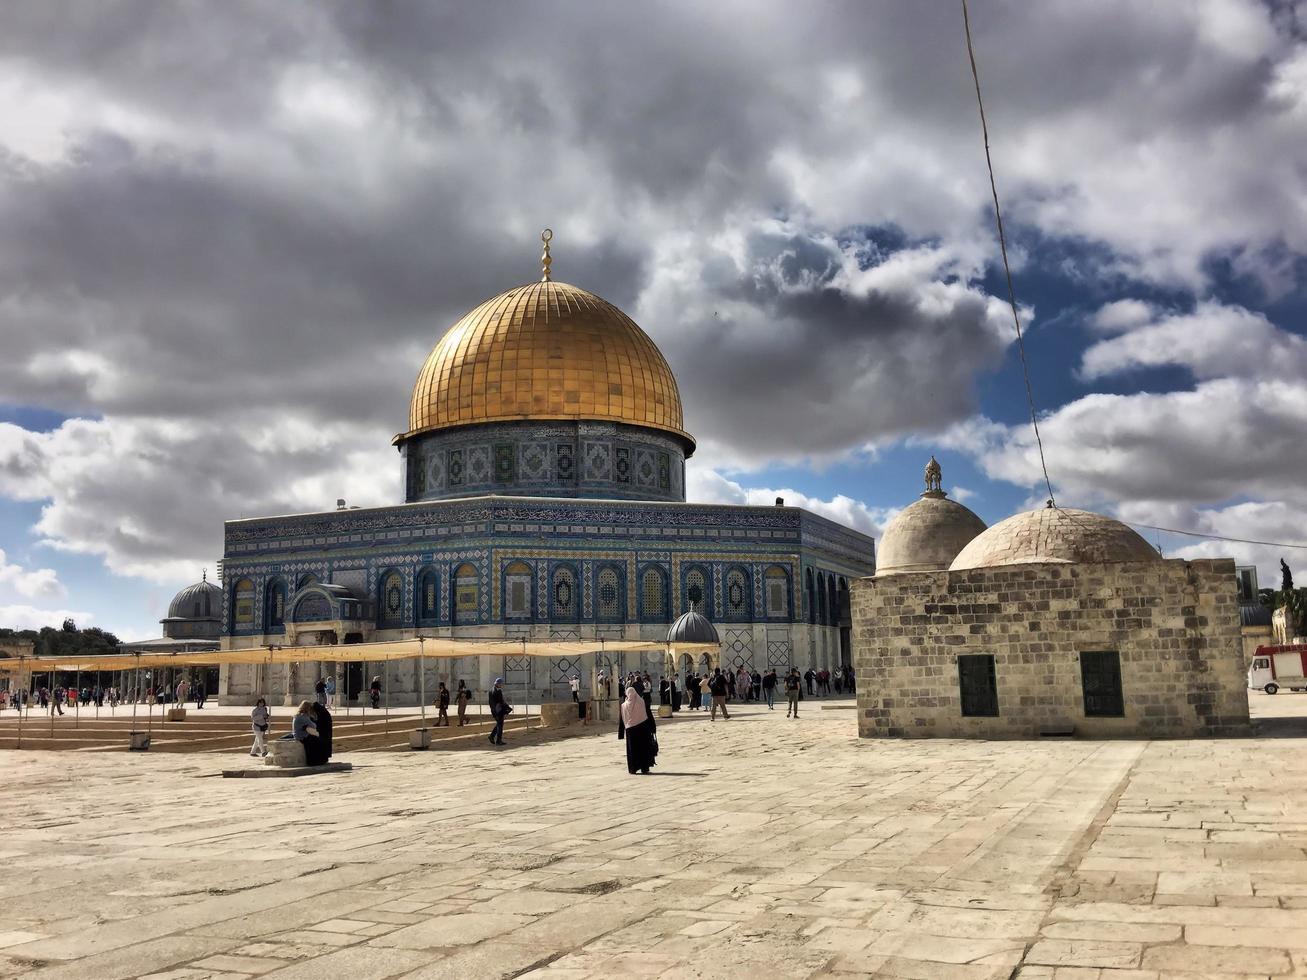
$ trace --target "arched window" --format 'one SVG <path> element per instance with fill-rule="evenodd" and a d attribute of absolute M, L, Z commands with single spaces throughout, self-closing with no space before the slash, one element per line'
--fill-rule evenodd
<path fill-rule="evenodd" d="M 281 631 L 284 627 L 286 610 L 286 585 L 281 579 L 275 579 L 266 586 L 265 624 L 265 632 Z"/>
<path fill-rule="evenodd" d="M 818 625 L 829 625 L 829 612 L 828 607 L 826 577 L 824 573 L 818 572 L 816 579 L 816 597 L 817 617 L 816 621 Z"/>
<path fill-rule="evenodd" d="M 836 621 L 838 625 L 843 626 L 851 625 L 850 593 L 847 579 L 840 578 L 838 583 L 836 608 L 837 610 Z"/>
<path fill-rule="evenodd" d="M 310 573 L 305 573 L 299 577 L 297 584 L 297 589 L 302 589 L 312 584 L 316 584 L 320 581 L 317 575 Z"/>
<path fill-rule="evenodd" d="M 579 617 L 579 598 L 576 573 L 570 566 L 557 566 L 552 574 L 550 604 L 552 622 L 577 622 Z"/>
<path fill-rule="evenodd" d="M 454 598 L 453 609 L 453 625 L 464 625 L 478 622 L 479 587 L 477 568 L 468 562 L 459 566 L 454 573 L 453 594 Z"/>
<path fill-rule="evenodd" d="M 532 567 L 526 563 L 518 561 L 507 566 L 504 572 L 504 615 L 506 619 L 519 620 L 529 620 L 532 616 Z"/>
<path fill-rule="evenodd" d="M 439 578 L 437 573 L 434 569 L 428 568 L 422 571 L 417 580 L 416 600 L 417 616 L 419 623 L 426 625 L 438 623 L 439 619 Z"/>
<path fill-rule="evenodd" d="M 816 624 L 817 620 L 817 611 L 816 596 L 812 569 L 809 568 L 805 570 L 805 592 L 807 620 L 808 624 Z"/>
<path fill-rule="evenodd" d="M 396 627 L 403 624 L 404 587 L 402 574 L 396 570 L 382 573 L 379 584 L 378 607 L 378 623 L 385 626 Z"/>
<path fill-rule="evenodd" d="M 624 622 L 625 595 L 622 588 L 621 575 L 614 566 L 604 566 L 599 571 L 596 578 L 596 594 L 595 599 L 596 619 L 605 622 Z"/>
<path fill-rule="evenodd" d="M 666 580 L 662 571 L 656 567 L 647 567 L 641 575 L 640 602 L 640 619 L 645 622 L 666 622 L 668 617 Z"/>
<path fill-rule="evenodd" d="M 826 600 L 828 616 L 827 621 L 828 625 L 838 625 L 839 621 L 839 615 L 836 577 L 832 575 L 827 578 L 827 596 Z"/>
<path fill-rule="evenodd" d="M 728 621 L 747 622 L 752 619 L 752 599 L 749 573 L 746 569 L 737 566 L 728 569 L 725 576 L 723 597 L 724 603 L 723 618 Z"/>
<path fill-rule="evenodd" d="M 711 585 L 711 579 L 707 570 L 701 566 L 691 566 L 684 574 L 682 601 L 683 611 L 694 610 L 711 619 L 713 618 Z"/>
<path fill-rule="evenodd" d="M 233 588 L 233 627 L 237 630 L 253 628 L 255 619 L 255 592 L 253 580 L 246 578 L 238 580 Z"/>
<path fill-rule="evenodd" d="M 767 618 L 787 618 L 789 614 L 789 585 L 787 572 L 781 566 L 772 566 L 764 573 L 764 598 Z"/>

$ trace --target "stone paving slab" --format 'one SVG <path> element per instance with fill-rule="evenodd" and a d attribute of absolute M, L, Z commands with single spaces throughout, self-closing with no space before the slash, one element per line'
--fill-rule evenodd
<path fill-rule="evenodd" d="M 225 756 L 95 755 L 70 770 L 68 754 L 1 752 L 0 976 L 128 978 L 450 978 L 775 977 L 852 976 L 1098 980 L 1307 976 L 1307 773 L 1300 740 L 1052 742 L 858 741 L 852 713 L 813 705 L 797 723 L 765 708 L 741 706 L 728 724 L 690 715 L 661 726 L 656 775 L 631 777 L 611 730 L 490 750 L 357 755 L 350 776 L 330 781 L 222 780 Z"/>

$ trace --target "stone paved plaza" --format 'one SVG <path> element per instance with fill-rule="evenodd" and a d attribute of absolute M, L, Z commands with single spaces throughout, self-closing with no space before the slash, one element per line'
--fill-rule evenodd
<path fill-rule="evenodd" d="M 215 775 L 236 756 L 0 752 L 0 975 L 57 978 L 427 978 L 774 977 L 847 976 L 1137 980 L 1149 978 L 1307 975 L 1307 768 L 1300 736 L 1206 741 L 858 741 L 852 709 L 806 703 L 798 723 L 763 708 L 741 707 L 727 724 L 691 714 L 661 727 L 662 756 L 654 777 L 628 777 L 612 730 L 563 739 L 527 735 L 500 749 L 352 753 L 353 773 L 300 779 L 223 780 Z M 1307 696 L 1254 696 L 1255 710 L 1307 714 Z"/>

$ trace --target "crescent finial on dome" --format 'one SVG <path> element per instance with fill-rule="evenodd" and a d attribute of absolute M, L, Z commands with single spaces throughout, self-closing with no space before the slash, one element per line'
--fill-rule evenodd
<path fill-rule="evenodd" d="M 547 228 L 541 232 L 541 240 L 543 244 L 543 249 L 541 258 L 542 268 L 542 273 L 541 282 L 551 282 L 551 268 L 552 260 L 550 254 L 550 243 L 554 234 L 551 229 Z"/>

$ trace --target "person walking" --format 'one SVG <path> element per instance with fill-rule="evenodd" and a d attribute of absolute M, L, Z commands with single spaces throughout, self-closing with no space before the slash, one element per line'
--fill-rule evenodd
<path fill-rule="evenodd" d="M 315 683 L 314 688 L 315 697 L 318 703 L 325 704 L 326 698 L 326 685 L 325 678 L 319 677 Z"/>
<path fill-rule="evenodd" d="M 449 727 L 449 722 L 448 711 L 450 703 L 450 693 L 444 681 L 439 682 L 436 702 L 438 710 L 438 717 L 435 723 L 435 727 L 439 727 L 443 724 L 444 727 Z"/>
<path fill-rule="evenodd" d="M 184 676 L 176 685 L 175 694 L 177 704 L 184 707 L 188 700 L 190 687 Z"/>
<path fill-rule="evenodd" d="M 761 686 L 767 705 L 770 710 L 774 710 L 775 690 L 777 683 L 777 676 L 774 668 L 768 671 L 761 679 Z"/>
<path fill-rule="evenodd" d="M 468 705 L 471 699 L 471 691 L 468 689 L 464 680 L 458 681 L 458 687 L 455 698 L 459 723 L 459 728 L 467 724 L 466 716 Z"/>
<path fill-rule="evenodd" d="M 787 718 L 792 717 L 797 719 L 801 689 L 801 679 L 797 669 L 791 669 L 785 680 L 785 690 L 788 702 L 787 713 Z"/>
<path fill-rule="evenodd" d="M 670 685 L 666 675 L 660 675 L 659 684 L 659 701 L 660 707 L 670 705 L 671 701 Z"/>
<path fill-rule="evenodd" d="M 262 757 L 268 754 L 266 746 L 266 736 L 270 726 L 271 715 L 264 698 L 259 698 L 251 714 L 252 730 L 254 740 L 249 753 L 252 757 Z"/>
<path fill-rule="evenodd" d="M 570 691 L 573 702 L 579 704 L 580 700 L 581 681 L 578 675 L 574 673 L 569 680 Z"/>
<path fill-rule="evenodd" d="M 803 675 L 807 688 L 807 693 L 810 695 L 815 695 L 814 684 L 816 673 L 811 667 Z"/>
<path fill-rule="evenodd" d="M 380 675 L 373 678 L 370 684 L 369 691 L 369 696 L 372 708 L 375 710 L 380 707 L 382 686 Z"/>
<path fill-rule="evenodd" d="M 647 774 L 654 765 L 657 753 L 656 724 L 642 697 L 633 686 L 626 689 L 626 700 L 622 703 L 619 713 L 618 740 L 625 740 L 627 766 L 629 774 Z"/>
<path fill-rule="evenodd" d="M 496 678 L 488 697 L 489 708 L 495 723 L 489 737 L 490 744 L 504 745 L 503 735 L 504 721 L 512 709 L 502 688 L 502 678 Z"/>
<path fill-rule="evenodd" d="M 711 721 L 715 721 L 719 707 L 725 720 L 729 720 L 730 716 L 726 708 L 726 702 L 729 688 L 727 678 L 722 673 L 720 668 L 715 668 L 714 673 L 709 682 L 709 689 L 711 693 Z"/>
<path fill-rule="evenodd" d="M 329 675 L 324 682 L 324 686 L 326 698 L 325 702 L 328 708 L 335 708 L 336 683 L 334 675 Z"/>
<path fill-rule="evenodd" d="M 207 691 L 203 680 L 201 679 L 196 682 L 193 693 L 197 709 L 203 709 L 207 696 Z"/>

